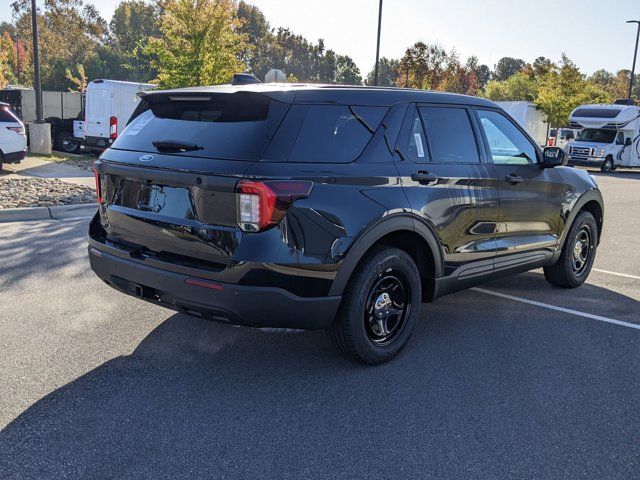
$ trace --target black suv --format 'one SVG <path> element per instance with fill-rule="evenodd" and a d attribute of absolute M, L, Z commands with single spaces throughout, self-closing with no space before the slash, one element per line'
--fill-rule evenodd
<path fill-rule="evenodd" d="M 142 100 L 124 131 L 95 165 L 100 210 L 89 226 L 89 253 L 92 270 L 109 285 L 123 292 L 191 315 L 247 326 L 329 330 L 334 343 L 350 358 L 372 364 L 384 362 L 398 353 L 408 339 L 419 316 L 421 303 L 496 278 L 542 267 L 549 282 L 560 287 L 577 287 L 586 280 L 593 263 L 603 223 L 603 201 L 595 180 L 584 171 L 568 168 L 561 150 L 551 146 L 543 152 L 514 120 L 491 101 L 466 96 L 402 89 L 298 85 L 253 85 L 192 88 L 141 93 Z"/>

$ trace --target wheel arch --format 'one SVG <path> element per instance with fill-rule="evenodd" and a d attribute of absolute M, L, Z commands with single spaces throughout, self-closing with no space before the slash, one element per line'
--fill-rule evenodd
<path fill-rule="evenodd" d="M 365 255 L 374 247 L 380 245 L 387 245 L 399 248 L 409 254 L 415 261 L 421 276 L 423 300 L 430 300 L 434 298 L 435 292 L 435 278 L 441 277 L 444 271 L 442 250 L 436 235 L 429 225 L 409 214 L 395 214 L 381 219 L 361 234 L 348 250 L 328 295 L 341 295 L 358 265 Z"/>
<path fill-rule="evenodd" d="M 583 211 L 587 211 L 593 215 L 596 221 L 598 228 L 598 244 L 601 239 L 604 216 L 604 204 L 600 191 L 593 189 L 586 192 L 578 199 L 567 218 L 564 230 L 562 233 L 560 245 L 563 246 L 569 231 L 579 213 Z"/>

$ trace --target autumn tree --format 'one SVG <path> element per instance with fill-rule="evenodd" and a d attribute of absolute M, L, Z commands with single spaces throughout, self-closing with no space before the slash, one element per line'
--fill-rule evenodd
<path fill-rule="evenodd" d="M 42 85 L 44 89 L 55 90 L 65 90 L 71 85 L 66 77 L 66 70 L 69 66 L 89 63 L 88 61 L 106 43 L 108 32 L 107 24 L 92 4 L 86 4 L 81 0 L 47 0 L 38 16 L 38 25 L 40 37 L 41 67 Z M 30 64 L 32 59 L 30 2 L 26 0 L 17 0 L 10 4 L 13 12 L 16 35 L 23 39 Z"/>

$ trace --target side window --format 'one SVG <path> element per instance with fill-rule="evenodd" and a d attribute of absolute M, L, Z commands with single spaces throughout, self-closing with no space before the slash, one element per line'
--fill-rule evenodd
<path fill-rule="evenodd" d="M 427 149 L 424 132 L 420 118 L 416 112 L 413 118 L 412 126 L 409 134 L 406 151 L 411 160 L 417 163 L 429 162 L 429 153 Z"/>
<path fill-rule="evenodd" d="M 478 110 L 478 114 L 488 142 L 494 164 L 521 165 L 533 164 L 537 162 L 536 151 L 535 147 L 515 125 L 506 117 L 498 112 L 487 110 Z"/>
<path fill-rule="evenodd" d="M 289 157 L 289 162 L 346 163 L 352 162 L 361 154 L 381 122 L 388 109 L 384 107 L 324 105 L 311 105 L 308 111 Z"/>
<path fill-rule="evenodd" d="M 616 138 L 616 144 L 619 145 L 624 145 L 624 133 L 622 132 L 618 132 Z"/>
<path fill-rule="evenodd" d="M 473 129 L 466 109 L 454 107 L 418 107 L 426 135 L 426 139 L 431 157 L 431 161 L 435 163 L 479 163 L 480 159 Z"/>

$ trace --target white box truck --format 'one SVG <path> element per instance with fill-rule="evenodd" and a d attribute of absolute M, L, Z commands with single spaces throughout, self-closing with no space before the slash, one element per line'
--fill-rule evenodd
<path fill-rule="evenodd" d="M 85 117 L 83 125 L 84 143 L 87 149 L 103 150 L 109 147 L 125 127 L 139 100 L 138 93 L 155 88 L 153 84 L 129 82 L 103 79 L 97 79 L 88 83 L 86 91 L 86 102 Z"/>
<path fill-rule="evenodd" d="M 581 165 L 600 167 L 601 171 L 606 172 L 622 167 L 631 168 L 640 167 L 640 107 L 634 105 L 618 104 L 596 104 L 578 106 L 570 115 L 570 127 L 582 129 L 575 140 L 569 148 L 570 163 Z"/>
<path fill-rule="evenodd" d="M 535 103 L 524 101 L 498 101 L 497 104 L 523 126 L 540 146 L 544 147 L 547 143 L 549 129 L 549 125 L 546 114 L 537 107 Z"/>

